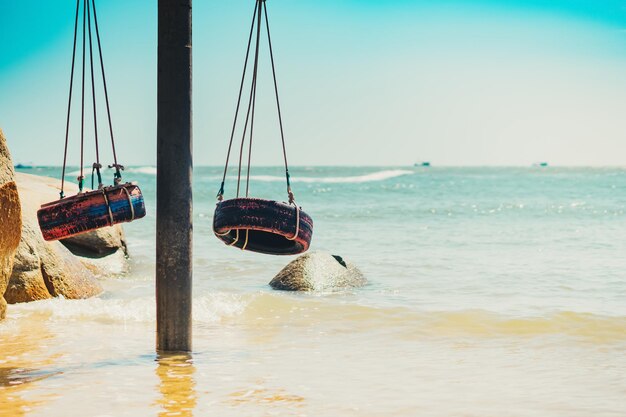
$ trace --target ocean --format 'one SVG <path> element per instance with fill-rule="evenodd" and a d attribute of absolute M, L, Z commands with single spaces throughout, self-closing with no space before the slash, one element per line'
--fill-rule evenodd
<path fill-rule="evenodd" d="M 297 201 L 315 222 L 311 250 L 327 251 L 350 260 L 362 270 L 369 283 L 363 288 L 321 293 L 274 292 L 267 284 L 293 257 L 275 257 L 245 252 L 224 245 L 213 236 L 211 224 L 222 167 L 196 167 L 194 171 L 194 353 L 161 358 L 155 354 L 155 300 L 154 293 L 156 168 L 129 167 L 124 179 L 139 182 L 146 200 L 147 217 L 124 226 L 131 256 L 129 273 L 101 280 L 106 292 L 90 300 L 51 300 L 9 306 L 7 321 L 0 323 L 0 416 L 180 416 L 477 417 L 626 417 L 626 168 L 497 167 L 294 167 L 290 171 Z M 254 168 L 251 179 L 251 196 L 282 200 L 287 199 L 282 168 Z M 23 172 L 59 177 L 59 168 L 33 168 Z M 229 172 L 225 198 L 233 196 L 236 180 Z"/>

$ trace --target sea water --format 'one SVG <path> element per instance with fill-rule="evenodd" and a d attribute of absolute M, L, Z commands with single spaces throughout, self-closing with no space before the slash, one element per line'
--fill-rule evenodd
<path fill-rule="evenodd" d="M 57 299 L 9 306 L 8 319 L 0 325 L 0 416 L 33 416 L 434 416 L 485 417 L 626 416 L 626 169 L 609 168 L 292 167 L 292 185 L 298 202 L 315 221 L 312 250 L 325 250 L 354 262 L 369 280 L 364 288 L 322 293 L 295 293 L 272 291 L 267 282 L 294 257 L 264 256 L 227 247 L 212 235 L 212 219 L 222 168 L 198 167 L 194 170 L 194 225 L 193 354 L 158 357 L 155 353 L 155 167 L 130 167 L 124 179 L 138 181 L 146 198 L 147 218 L 125 225 L 131 266 L 129 273 L 101 280 L 106 292 L 90 300 Z M 285 173 L 280 168 L 256 168 L 251 175 L 251 195 L 286 201 Z M 234 196 L 237 180 L 234 172 L 227 173 L 226 198 Z M 25 172 L 59 177 L 59 168 L 36 168 Z"/>

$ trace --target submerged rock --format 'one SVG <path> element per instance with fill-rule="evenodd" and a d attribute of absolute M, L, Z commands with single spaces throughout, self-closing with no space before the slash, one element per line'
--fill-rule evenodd
<path fill-rule="evenodd" d="M 271 280 L 270 285 L 273 289 L 279 290 L 296 291 L 315 291 L 351 288 L 363 286 L 367 282 L 365 278 L 358 268 L 341 257 L 324 252 L 311 252 L 303 255 L 291 262 L 286 266 Z"/>
<path fill-rule="evenodd" d="M 21 211 L 20 202 L 16 185 L 14 180 L 15 174 L 13 165 L 3 132 L 0 128 L 0 319 L 4 318 L 6 313 L 6 302 L 2 296 L 6 290 L 12 271 L 14 254 L 20 242 L 21 228 Z"/>
<path fill-rule="evenodd" d="M 47 242 L 43 240 L 37 221 L 36 213 L 41 204 L 57 199 L 59 183 L 57 179 L 17 173 L 16 178 L 23 209 L 23 219 L 22 238 L 16 255 L 13 271 L 5 296 L 6 301 L 10 303 L 25 302 L 60 296 L 71 299 L 89 298 L 102 292 L 102 287 L 95 277 L 124 271 L 127 265 L 125 240 L 121 226 L 108 227 L 60 241 Z M 76 186 L 72 184 L 66 184 L 66 190 L 72 193 L 77 191 Z"/>

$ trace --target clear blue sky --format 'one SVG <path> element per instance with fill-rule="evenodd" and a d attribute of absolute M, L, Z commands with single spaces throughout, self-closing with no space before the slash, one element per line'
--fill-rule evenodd
<path fill-rule="evenodd" d="M 544 160 L 563 165 L 626 165 L 626 0 L 445 1 L 379 0 L 268 0 L 290 159 L 294 165 L 406 165 L 426 159 L 441 165 L 525 165 Z M 73 29 L 74 0 L 0 0 L 0 126 L 7 136 L 15 161 L 57 165 L 61 163 Z M 155 164 L 156 108 L 156 0 L 98 0 L 98 12 L 120 160 L 130 166 Z M 223 164 L 253 6 L 253 0 L 194 1 L 194 153 L 196 165 Z M 266 165 L 280 165 L 279 141 L 267 55 L 262 55 L 259 91 L 258 134 L 254 162 Z M 77 164 L 77 130 L 73 130 L 70 163 Z M 104 119 L 100 121 L 101 135 L 106 138 Z M 78 111 L 72 120 L 77 128 Z M 85 163 L 94 159 L 88 152 Z"/>

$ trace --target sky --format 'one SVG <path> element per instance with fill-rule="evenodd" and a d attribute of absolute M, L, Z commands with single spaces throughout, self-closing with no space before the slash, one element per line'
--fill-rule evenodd
<path fill-rule="evenodd" d="M 350 165 L 405 166 L 428 160 L 434 165 L 506 165 L 527 166 L 543 160 L 553 165 L 626 166 L 626 0 L 470 0 L 466 1 L 386 0 L 267 0 L 290 165 Z M 62 164 L 75 8 L 75 0 L 0 0 L 0 126 L 8 139 L 15 163 L 58 165 Z M 157 0 L 98 0 L 97 7 L 118 156 L 124 165 L 154 165 L 156 160 L 156 104 Z M 254 1 L 250 0 L 195 0 L 193 11 L 193 60 L 194 164 L 199 165 L 223 165 L 235 108 Z M 257 117 L 253 165 L 281 165 L 282 157 L 267 47 L 262 47 L 259 68 Z M 79 164 L 80 82 L 75 85 L 68 164 Z M 103 162 L 111 163 L 105 112 L 98 115 Z M 86 166 L 93 162 L 91 107 L 87 107 Z M 99 89 L 99 110 L 103 109 L 102 93 Z"/>

